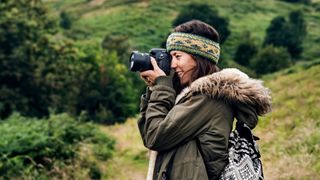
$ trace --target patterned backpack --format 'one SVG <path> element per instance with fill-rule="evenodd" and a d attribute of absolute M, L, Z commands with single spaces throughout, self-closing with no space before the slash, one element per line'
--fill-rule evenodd
<path fill-rule="evenodd" d="M 253 135 L 250 128 L 245 124 L 243 122 L 237 121 L 235 130 L 231 132 L 229 139 L 229 145 L 228 150 L 229 156 L 228 160 L 229 162 L 223 171 L 219 179 L 222 180 L 263 180 L 264 178 L 263 174 L 262 165 L 260 158 L 261 157 L 255 140 L 259 139 Z"/>

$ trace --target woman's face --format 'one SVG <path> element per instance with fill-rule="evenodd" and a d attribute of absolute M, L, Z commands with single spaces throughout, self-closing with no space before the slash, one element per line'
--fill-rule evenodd
<path fill-rule="evenodd" d="M 184 85 L 188 85 L 189 81 L 190 83 L 191 75 L 192 75 L 196 68 L 196 62 L 194 58 L 189 54 L 182 51 L 171 51 L 170 53 L 172 57 L 171 68 L 175 70 L 178 75 L 181 84 Z"/>

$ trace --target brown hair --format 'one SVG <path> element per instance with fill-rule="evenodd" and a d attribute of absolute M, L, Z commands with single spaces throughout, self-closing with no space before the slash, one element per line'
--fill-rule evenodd
<path fill-rule="evenodd" d="M 192 20 L 178 26 L 174 28 L 174 32 L 180 32 L 193 34 L 201 36 L 219 43 L 219 35 L 217 31 L 211 26 L 201 21 L 197 20 Z M 200 56 L 192 55 L 195 60 L 197 64 L 196 69 L 191 76 L 190 83 L 199 78 L 219 71 L 219 67 L 212 61 L 210 61 L 210 60 Z M 179 79 L 175 75 L 174 80 L 175 88 L 178 94 L 183 88 L 185 88 L 180 85 Z"/>
<path fill-rule="evenodd" d="M 220 39 L 218 32 L 211 26 L 206 23 L 203 22 L 198 20 L 193 20 L 186 22 L 174 28 L 174 32 L 181 32 L 193 34 L 201 36 L 207 38 L 216 42 L 219 43 Z"/>

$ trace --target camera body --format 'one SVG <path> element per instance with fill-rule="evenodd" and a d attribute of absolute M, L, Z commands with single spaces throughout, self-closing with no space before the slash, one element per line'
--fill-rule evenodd
<path fill-rule="evenodd" d="M 149 55 L 148 53 L 141 53 L 137 51 L 133 51 L 130 56 L 129 61 L 129 67 L 130 71 L 134 71 L 132 72 L 138 71 L 140 72 L 148 70 L 153 70 L 153 67 L 151 63 L 151 57 L 155 58 L 156 61 L 158 65 L 167 75 L 170 73 L 171 67 L 171 55 L 165 50 L 167 49 L 157 48 L 153 48 L 149 51 Z"/>

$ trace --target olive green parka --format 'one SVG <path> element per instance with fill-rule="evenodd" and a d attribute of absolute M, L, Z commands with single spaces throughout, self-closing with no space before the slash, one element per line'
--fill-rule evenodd
<path fill-rule="evenodd" d="M 154 86 L 148 89 L 146 94 L 142 95 L 140 107 L 141 117 L 138 121 L 138 126 L 145 146 L 149 149 L 158 151 L 158 155 L 156 161 L 153 179 L 187 180 L 197 180 L 218 179 L 223 169 L 226 165 L 228 161 L 228 141 L 234 119 L 245 122 L 252 129 L 257 125 L 258 119 L 258 115 L 263 115 L 271 110 L 271 99 L 269 90 L 262 85 L 262 81 L 249 78 L 247 75 L 236 69 L 225 69 L 223 70 L 198 79 L 192 83 L 177 96 L 172 84 L 171 78 L 167 76 L 162 76 L 157 78 Z"/>

